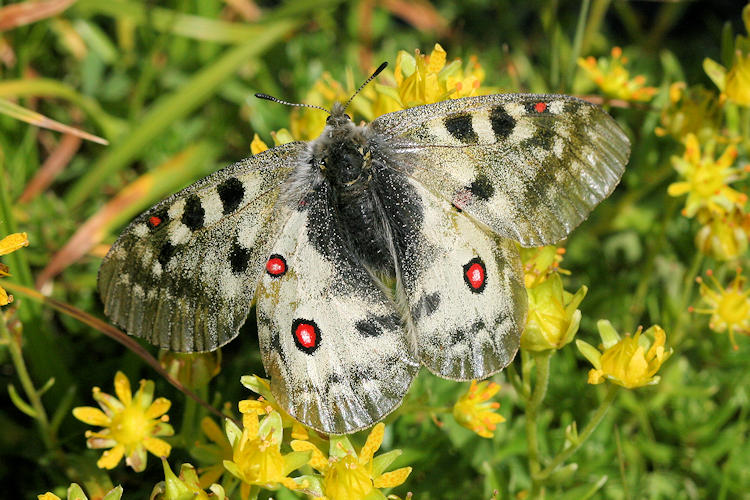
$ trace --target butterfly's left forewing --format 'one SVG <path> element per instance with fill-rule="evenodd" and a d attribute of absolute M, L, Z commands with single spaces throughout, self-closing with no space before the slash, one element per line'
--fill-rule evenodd
<path fill-rule="evenodd" d="M 136 218 L 113 245 L 100 267 L 98 284 L 106 314 L 131 335 L 141 337 L 165 349 L 187 352 L 213 350 L 235 337 L 250 309 L 256 284 L 269 249 L 284 222 L 275 208 L 282 186 L 306 149 L 305 143 L 297 142 L 284 145 L 254 156 L 219 171 L 161 202 Z"/>
<path fill-rule="evenodd" d="M 402 325 L 402 319 L 388 295 L 347 246 L 347 237 L 337 225 L 330 201 L 330 186 L 324 182 L 308 193 L 293 212 L 272 249 L 257 291 L 258 328 L 264 365 L 271 378 L 271 389 L 281 406 L 291 415 L 314 429 L 333 434 L 349 433 L 368 427 L 392 411 L 399 405 L 419 368 L 415 348 Z"/>

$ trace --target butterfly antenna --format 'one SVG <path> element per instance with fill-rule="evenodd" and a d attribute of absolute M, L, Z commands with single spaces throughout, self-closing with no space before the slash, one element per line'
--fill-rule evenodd
<path fill-rule="evenodd" d="M 357 90 L 349 99 L 343 107 L 344 111 L 349 105 L 357 94 L 386 68 L 388 64 L 387 62 L 383 62 L 373 73 Z"/>
<path fill-rule="evenodd" d="M 326 112 L 330 115 L 331 111 L 327 109 L 320 106 L 308 104 L 297 103 L 293 103 L 285 101 L 263 93 L 254 93 L 255 97 L 261 99 L 268 100 L 274 102 L 291 106 L 302 107 L 306 107 L 318 109 L 322 110 Z"/>

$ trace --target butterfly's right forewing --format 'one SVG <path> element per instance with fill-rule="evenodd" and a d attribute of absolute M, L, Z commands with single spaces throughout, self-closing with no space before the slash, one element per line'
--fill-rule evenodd
<path fill-rule="evenodd" d="M 284 145 L 254 156 L 223 169 L 159 203 L 135 219 L 114 244 L 101 265 L 98 285 L 107 316 L 129 333 L 166 349 L 185 352 L 214 350 L 236 336 L 250 309 L 259 275 L 268 257 L 268 250 L 286 221 L 278 220 L 281 212 L 274 209 L 283 183 L 297 165 L 306 147 L 305 143 L 298 142 Z"/>

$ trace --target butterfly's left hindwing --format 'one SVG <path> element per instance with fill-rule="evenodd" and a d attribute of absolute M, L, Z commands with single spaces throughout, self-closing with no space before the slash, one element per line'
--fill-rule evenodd
<path fill-rule="evenodd" d="M 415 348 L 402 325 L 402 319 L 390 297 L 353 254 L 333 212 L 330 185 L 323 183 L 307 195 L 289 219 L 273 247 L 257 291 L 258 328 L 264 365 L 271 378 L 271 389 L 281 406 L 290 414 L 314 429 L 333 434 L 349 433 L 368 427 L 392 411 L 399 405 L 419 368 Z"/>
<path fill-rule="evenodd" d="M 159 203 L 135 219 L 114 244 L 100 267 L 98 284 L 106 314 L 129 333 L 166 349 L 185 352 L 213 350 L 235 337 L 249 312 L 259 274 L 266 260 L 268 250 L 283 224 L 274 209 L 282 185 L 294 168 L 305 149 L 305 144 L 298 142 L 278 147 L 225 168 Z"/>

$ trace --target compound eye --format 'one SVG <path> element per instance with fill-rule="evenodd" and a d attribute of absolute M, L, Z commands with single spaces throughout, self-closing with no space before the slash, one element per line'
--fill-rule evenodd
<path fill-rule="evenodd" d="M 333 118 L 330 114 L 326 119 L 326 124 L 331 124 L 332 122 L 332 118 Z"/>
<path fill-rule="evenodd" d="M 350 116 L 347 114 L 343 115 L 345 116 L 347 120 L 351 121 L 352 120 Z"/>

